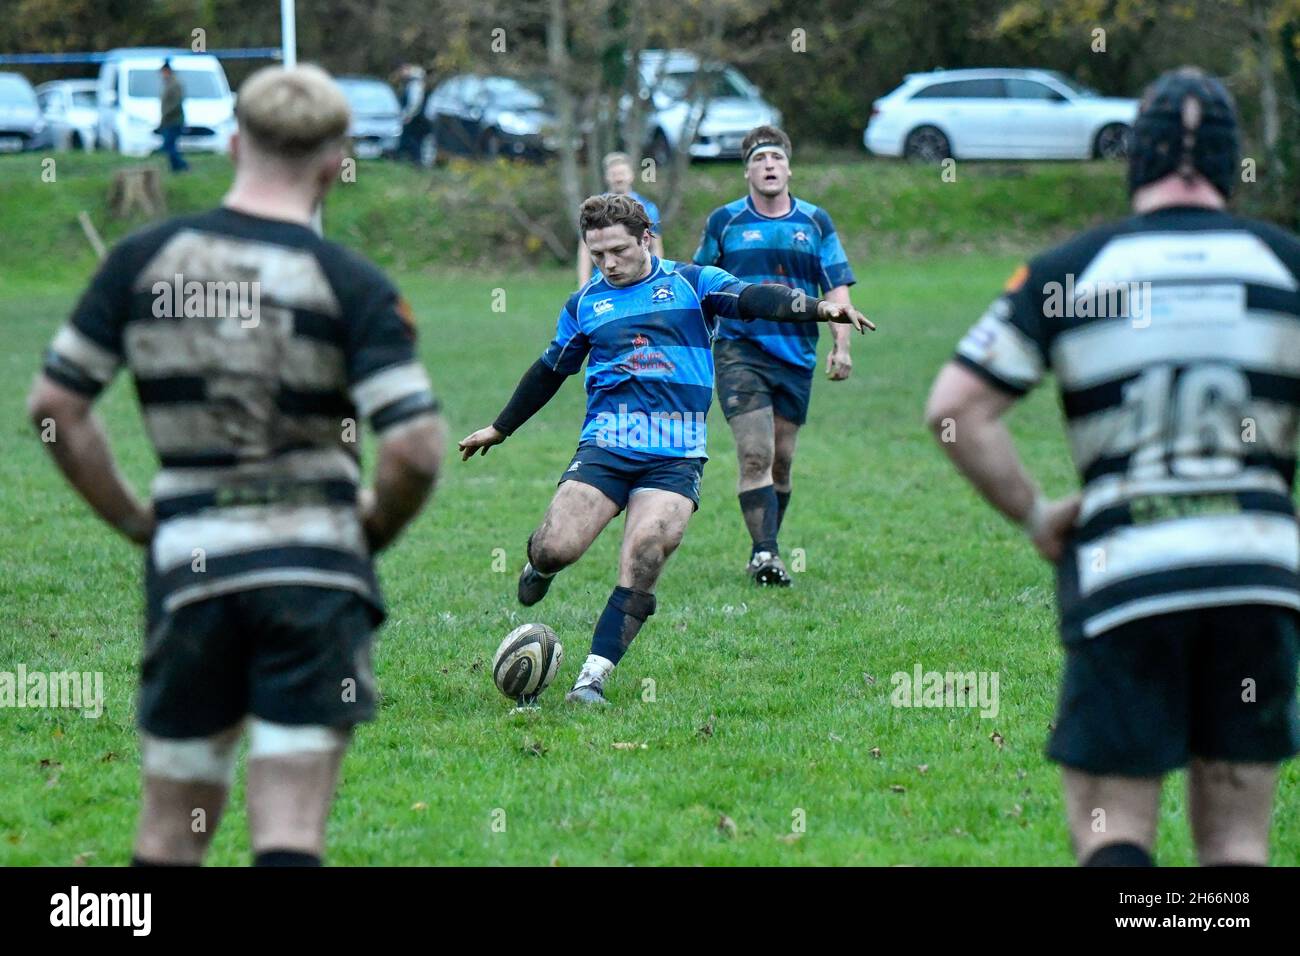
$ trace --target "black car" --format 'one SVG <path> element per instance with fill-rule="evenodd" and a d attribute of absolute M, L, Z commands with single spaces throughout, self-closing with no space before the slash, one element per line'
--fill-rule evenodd
<path fill-rule="evenodd" d="M 453 77 L 438 85 L 427 98 L 424 111 L 431 128 L 421 145 L 421 161 L 428 166 L 448 154 L 491 157 L 501 156 L 540 160 L 554 152 L 558 143 L 555 117 L 542 96 L 536 89 L 514 78 L 466 74 Z"/>

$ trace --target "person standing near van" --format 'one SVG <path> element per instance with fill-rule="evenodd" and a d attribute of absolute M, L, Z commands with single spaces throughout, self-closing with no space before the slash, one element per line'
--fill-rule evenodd
<path fill-rule="evenodd" d="M 170 64 L 170 60 L 165 60 L 161 68 L 161 83 L 160 96 L 161 104 L 159 133 L 162 137 L 162 150 L 167 156 L 173 173 L 188 170 L 189 166 L 179 151 L 178 142 L 184 127 L 183 89 Z"/>

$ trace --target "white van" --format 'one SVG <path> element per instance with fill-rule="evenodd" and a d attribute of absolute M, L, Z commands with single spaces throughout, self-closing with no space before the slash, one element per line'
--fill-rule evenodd
<path fill-rule="evenodd" d="M 183 106 L 185 125 L 179 144 L 183 150 L 225 152 L 235 127 L 234 98 L 221 64 L 215 56 L 162 48 L 112 49 L 102 63 L 97 83 L 98 113 L 97 139 L 100 147 L 131 155 L 147 155 L 161 146 L 161 137 L 155 132 L 160 122 L 161 65 L 168 60 L 184 90 Z"/>

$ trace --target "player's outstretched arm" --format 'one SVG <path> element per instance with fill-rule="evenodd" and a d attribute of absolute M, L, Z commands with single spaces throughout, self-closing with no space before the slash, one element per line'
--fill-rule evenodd
<path fill-rule="evenodd" d="M 744 320 L 761 318 L 788 322 L 819 321 L 849 324 L 862 333 L 877 328 L 865 315 L 848 304 L 810 297 L 800 290 L 773 284 L 754 284 L 748 286 L 740 293 L 737 305 L 739 317 Z"/>
<path fill-rule="evenodd" d="M 478 452 L 485 456 L 489 448 L 503 441 L 548 403 L 558 390 L 567 376 L 554 370 L 539 358 L 524 374 L 507 404 L 492 425 L 479 429 L 460 441 L 458 445 L 464 462 Z"/>

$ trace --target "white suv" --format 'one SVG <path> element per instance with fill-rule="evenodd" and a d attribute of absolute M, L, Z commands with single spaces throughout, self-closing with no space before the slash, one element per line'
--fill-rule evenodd
<path fill-rule="evenodd" d="M 1126 154 L 1129 132 L 1137 114 L 1138 100 L 1105 97 L 1055 71 L 1015 69 L 962 69 L 909 74 L 901 86 L 874 102 L 863 143 L 871 153 L 934 162 L 950 157 L 965 159 L 1059 159 L 1120 158 Z"/>
<path fill-rule="evenodd" d="M 161 67 L 164 61 L 170 61 L 183 90 L 184 127 L 178 145 L 186 151 L 226 152 L 236 123 L 233 113 L 235 99 L 219 60 L 214 55 L 159 48 L 113 49 L 105 56 L 97 82 L 98 125 L 97 141 L 104 148 L 135 156 L 148 155 L 160 146 L 161 138 L 156 132 L 160 119 Z"/>

